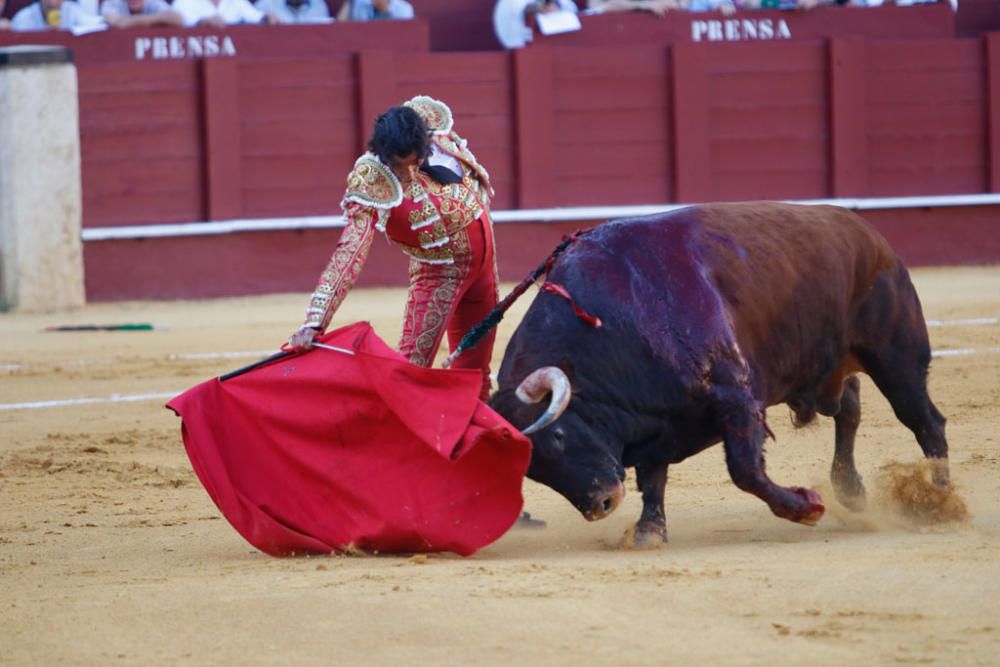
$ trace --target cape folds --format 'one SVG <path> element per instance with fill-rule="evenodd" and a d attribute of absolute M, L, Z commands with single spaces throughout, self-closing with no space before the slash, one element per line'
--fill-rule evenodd
<path fill-rule="evenodd" d="M 477 398 L 481 381 L 479 371 L 431 369 L 414 366 L 380 339 L 364 321 L 325 334 L 317 342 L 341 348 L 344 352 L 319 348 L 280 360 L 224 382 L 214 379 L 198 385 L 170 401 L 167 406 L 181 417 L 184 445 L 200 481 L 229 522 L 252 545 L 273 556 L 351 550 L 400 553 L 450 551 L 467 556 L 500 537 L 518 518 L 522 505 L 521 486 L 530 455 L 530 441 Z"/>

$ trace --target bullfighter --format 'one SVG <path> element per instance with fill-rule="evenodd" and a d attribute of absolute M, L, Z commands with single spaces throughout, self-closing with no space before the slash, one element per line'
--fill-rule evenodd
<path fill-rule="evenodd" d="M 303 325 L 289 337 L 288 348 L 307 350 L 327 326 L 360 274 L 376 232 L 381 230 L 409 257 L 409 288 L 398 350 L 414 364 L 430 367 L 446 332 L 451 349 L 455 349 L 465 332 L 485 317 L 499 300 L 490 201 L 493 194 L 488 174 L 453 128 L 452 110 L 441 101 L 419 95 L 401 105 L 393 107 L 377 118 L 366 152 L 357 160 L 347 179 L 347 189 L 342 202 L 346 226 L 310 300 Z M 490 362 L 495 336 L 494 331 L 474 348 L 462 353 L 451 366 L 479 370 L 482 374 L 481 398 L 487 398 L 490 390 Z"/>

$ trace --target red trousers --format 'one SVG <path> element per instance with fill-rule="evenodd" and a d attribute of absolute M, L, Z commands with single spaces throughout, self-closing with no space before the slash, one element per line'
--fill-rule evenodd
<path fill-rule="evenodd" d="M 401 337 L 398 350 L 414 364 L 427 367 L 432 365 L 445 332 L 448 336 L 449 349 L 454 350 L 467 332 L 484 318 L 498 302 L 498 284 L 492 227 L 487 213 L 450 238 L 454 264 L 431 264 L 411 259 L 409 274 L 409 289 Z M 478 369 L 484 377 L 480 399 L 488 398 L 491 386 L 490 364 L 496 333 L 495 328 L 473 348 L 465 351 L 452 363 L 452 368 Z"/>

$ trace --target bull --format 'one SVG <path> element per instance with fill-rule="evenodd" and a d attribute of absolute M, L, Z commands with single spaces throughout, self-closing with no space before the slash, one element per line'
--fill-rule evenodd
<path fill-rule="evenodd" d="M 662 214 L 607 222 L 578 237 L 553 266 L 547 280 L 564 288 L 563 296 L 543 290 L 532 303 L 506 349 L 491 406 L 532 438 L 533 451 L 527 476 L 563 494 L 589 521 L 607 517 L 624 498 L 625 468 L 634 467 L 643 507 L 633 533 L 636 545 L 658 544 L 668 538 L 663 504 L 668 467 L 722 441 L 729 475 L 737 487 L 762 499 L 776 516 L 811 526 L 825 511 L 822 498 L 810 488 L 777 486 L 765 471 L 766 407 L 786 403 L 797 425 L 809 423 L 819 414 L 835 419 L 835 438 L 831 477 L 837 500 L 855 511 L 865 507 L 865 489 L 854 459 L 855 435 L 861 418 L 858 372 L 869 375 L 900 421 L 911 430 L 932 466 L 935 483 L 948 485 L 946 420 L 930 400 L 926 385 L 931 352 L 920 302 L 904 264 L 874 228 L 853 212 L 837 207 L 754 202 L 692 206 Z M 600 319 L 600 327 L 580 316 L 581 310 Z"/>

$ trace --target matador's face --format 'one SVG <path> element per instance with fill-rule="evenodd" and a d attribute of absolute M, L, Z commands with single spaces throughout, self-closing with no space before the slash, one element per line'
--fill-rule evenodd
<path fill-rule="evenodd" d="M 404 156 L 395 156 L 389 166 L 405 188 L 415 177 L 421 165 L 421 161 L 416 151 L 414 151 Z"/>

